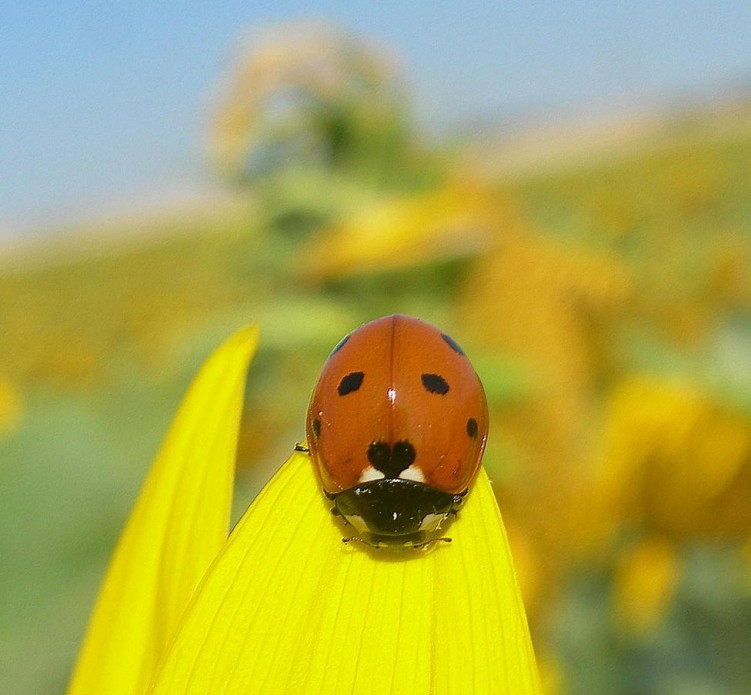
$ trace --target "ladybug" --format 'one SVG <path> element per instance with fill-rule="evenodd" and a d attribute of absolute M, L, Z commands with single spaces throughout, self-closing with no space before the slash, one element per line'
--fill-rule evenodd
<path fill-rule="evenodd" d="M 343 540 L 358 540 L 375 547 L 406 548 L 425 546 L 435 540 L 443 523 L 459 509 L 479 469 L 488 433 L 488 411 L 484 388 L 464 352 L 450 336 L 425 321 L 399 314 L 373 320 L 343 338 L 331 353 L 314 390 L 307 413 L 306 430 L 309 453 L 326 497 L 333 502 L 332 512 L 340 516 L 357 531 L 357 536 Z"/>

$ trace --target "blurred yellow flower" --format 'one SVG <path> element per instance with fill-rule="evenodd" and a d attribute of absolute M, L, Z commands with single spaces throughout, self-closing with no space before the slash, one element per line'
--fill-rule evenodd
<path fill-rule="evenodd" d="M 631 377 L 622 381 L 610 395 L 600 476 L 595 491 L 604 515 L 610 516 L 610 528 L 614 529 L 625 523 L 667 534 L 674 538 L 714 537 L 742 540 L 748 536 L 751 525 L 751 508 L 747 502 L 751 493 L 751 422 L 745 417 L 721 406 L 709 394 L 692 384 L 672 382 L 653 377 Z"/>
<path fill-rule="evenodd" d="M 621 556 L 616 571 L 614 590 L 614 600 L 618 623 L 623 629 L 638 635 L 644 635 L 657 627 L 674 592 L 680 575 L 677 551 L 674 545 L 662 539 L 652 538 L 639 544 L 629 552 Z"/>
<path fill-rule="evenodd" d="M 453 542 L 422 550 L 393 553 L 342 544 L 342 531 L 322 497 L 307 454 L 295 453 L 256 499 L 225 543 L 233 458 L 246 364 L 255 345 L 255 333 L 246 329 L 222 346 L 202 369 L 183 404 L 124 533 L 103 588 L 69 693 L 232 694 L 400 694 L 421 695 L 479 693 L 522 695 L 539 693 L 538 674 L 503 525 L 487 476 L 481 474 L 461 514 L 450 527 Z"/>
<path fill-rule="evenodd" d="M 556 599 L 582 536 L 573 526 L 578 512 L 586 513 L 581 504 L 584 478 L 581 464 L 591 440 L 591 427 L 596 415 L 595 389 L 599 374 L 597 328 L 624 303 L 631 288 L 630 279 L 623 265 L 611 255 L 594 253 L 549 238 L 521 224 L 499 228 L 498 241 L 491 251 L 476 260 L 466 281 L 461 314 L 477 346 L 511 358 L 529 374 L 529 390 L 523 397 L 496 410 L 490 424 L 510 453 L 504 470 L 490 470 L 502 483 L 502 496 L 508 516 L 524 531 L 512 536 L 512 546 L 519 538 L 522 558 L 534 558 L 534 562 L 525 562 L 524 588 L 534 600 L 528 607 L 534 634 L 544 634 L 551 604 Z"/>
<path fill-rule="evenodd" d="M 476 256 L 493 245 L 503 227 L 515 224 L 515 210 L 496 193 L 486 187 L 467 181 L 452 181 L 433 191 L 412 195 L 380 198 L 334 224 L 301 253 L 301 272 L 315 280 L 330 280 L 372 272 L 379 272 L 465 256 Z"/>

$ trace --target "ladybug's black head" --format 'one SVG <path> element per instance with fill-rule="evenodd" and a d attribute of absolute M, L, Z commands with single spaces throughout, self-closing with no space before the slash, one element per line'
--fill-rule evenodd
<path fill-rule="evenodd" d="M 443 492 L 418 482 L 397 478 L 384 478 L 359 485 L 334 496 L 334 512 L 340 515 L 358 531 L 364 541 L 372 546 L 411 547 L 422 545 L 445 522 L 450 513 L 461 504 L 463 497 Z"/>

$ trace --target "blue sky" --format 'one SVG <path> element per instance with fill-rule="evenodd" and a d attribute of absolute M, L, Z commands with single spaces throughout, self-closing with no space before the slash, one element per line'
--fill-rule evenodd
<path fill-rule="evenodd" d="M 211 95 L 242 34 L 253 27 L 306 18 L 328 19 L 392 47 L 400 55 L 413 84 L 416 110 L 421 122 L 437 128 L 528 113 L 552 112 L 584 104 L 675 95 L 751 80 L 751 2 L 621 0 L 514 3 L 442 0 L 318 2 L 279 0 L 273 3 L 229 0 L 222 2 L 33 2 L 1 4 L 0 19 L 0 235 L 31 228 L 43 221 L 84 217 L 87 210 L 127 196 L 157 195 L 199 183 L 205 175 L 200 147 Z"/>

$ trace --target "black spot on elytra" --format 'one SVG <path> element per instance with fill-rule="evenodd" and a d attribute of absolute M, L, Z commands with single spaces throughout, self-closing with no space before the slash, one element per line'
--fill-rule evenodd
<path fill-rule="evenodd" d="M 468 434 L 471 438 L 476 438 L 478 433 L 478 424 L 475 418 L 469 418 L 466 425 L 466 429 Z"/>
<path fill-rule="evenodd" d="M 339 395 L 342 396 L 346 395 L 359 389 L 364 379 L 364 372 L 358 371 L 360 372 L 353 372 L 343 377 L 340 382 L 337 389 Z"/>
<path fill-rule="evenodd" d="M 329 357 L 333 355 L 339 351 L 348 341 L 350 339 L 351 335 L 346 335 L 345 337 L 341 339 L 333 349 L 330 354 Z"/>
<path fill-rule="evenodd" d="M 320 436 L 321 424 L 320 420 L 316 418 L 316 419 L 313 420 L 312 425 L 312 430 L 314 435 L 316 439 Z"/>
<path fill-rule="evenodd" d="M 396 478 L 414 462 L 416 455 L 414 448 L 410 442 L 406 441 L 400 441 L 395 443 L 392 448 L 387 442 L 374 442 L 369 445 L 367 455 L 369 461 L 374 468 L 384 474 L 386 478 Z"/>
<path fill-rule="evenodd" d="M 449 390 L 449 386 L 443 377 L 437 374 L 422 374 L 421 378 L 424 388 L 429 392 L 441 395 L 445 395 Z"/>
<path fill-rule="evenodd" d="M 441 334 L 441 338 L 459 355 L 464 355 L 465 353 L 461 348 L 449 335 L 445 334 Z"/>

